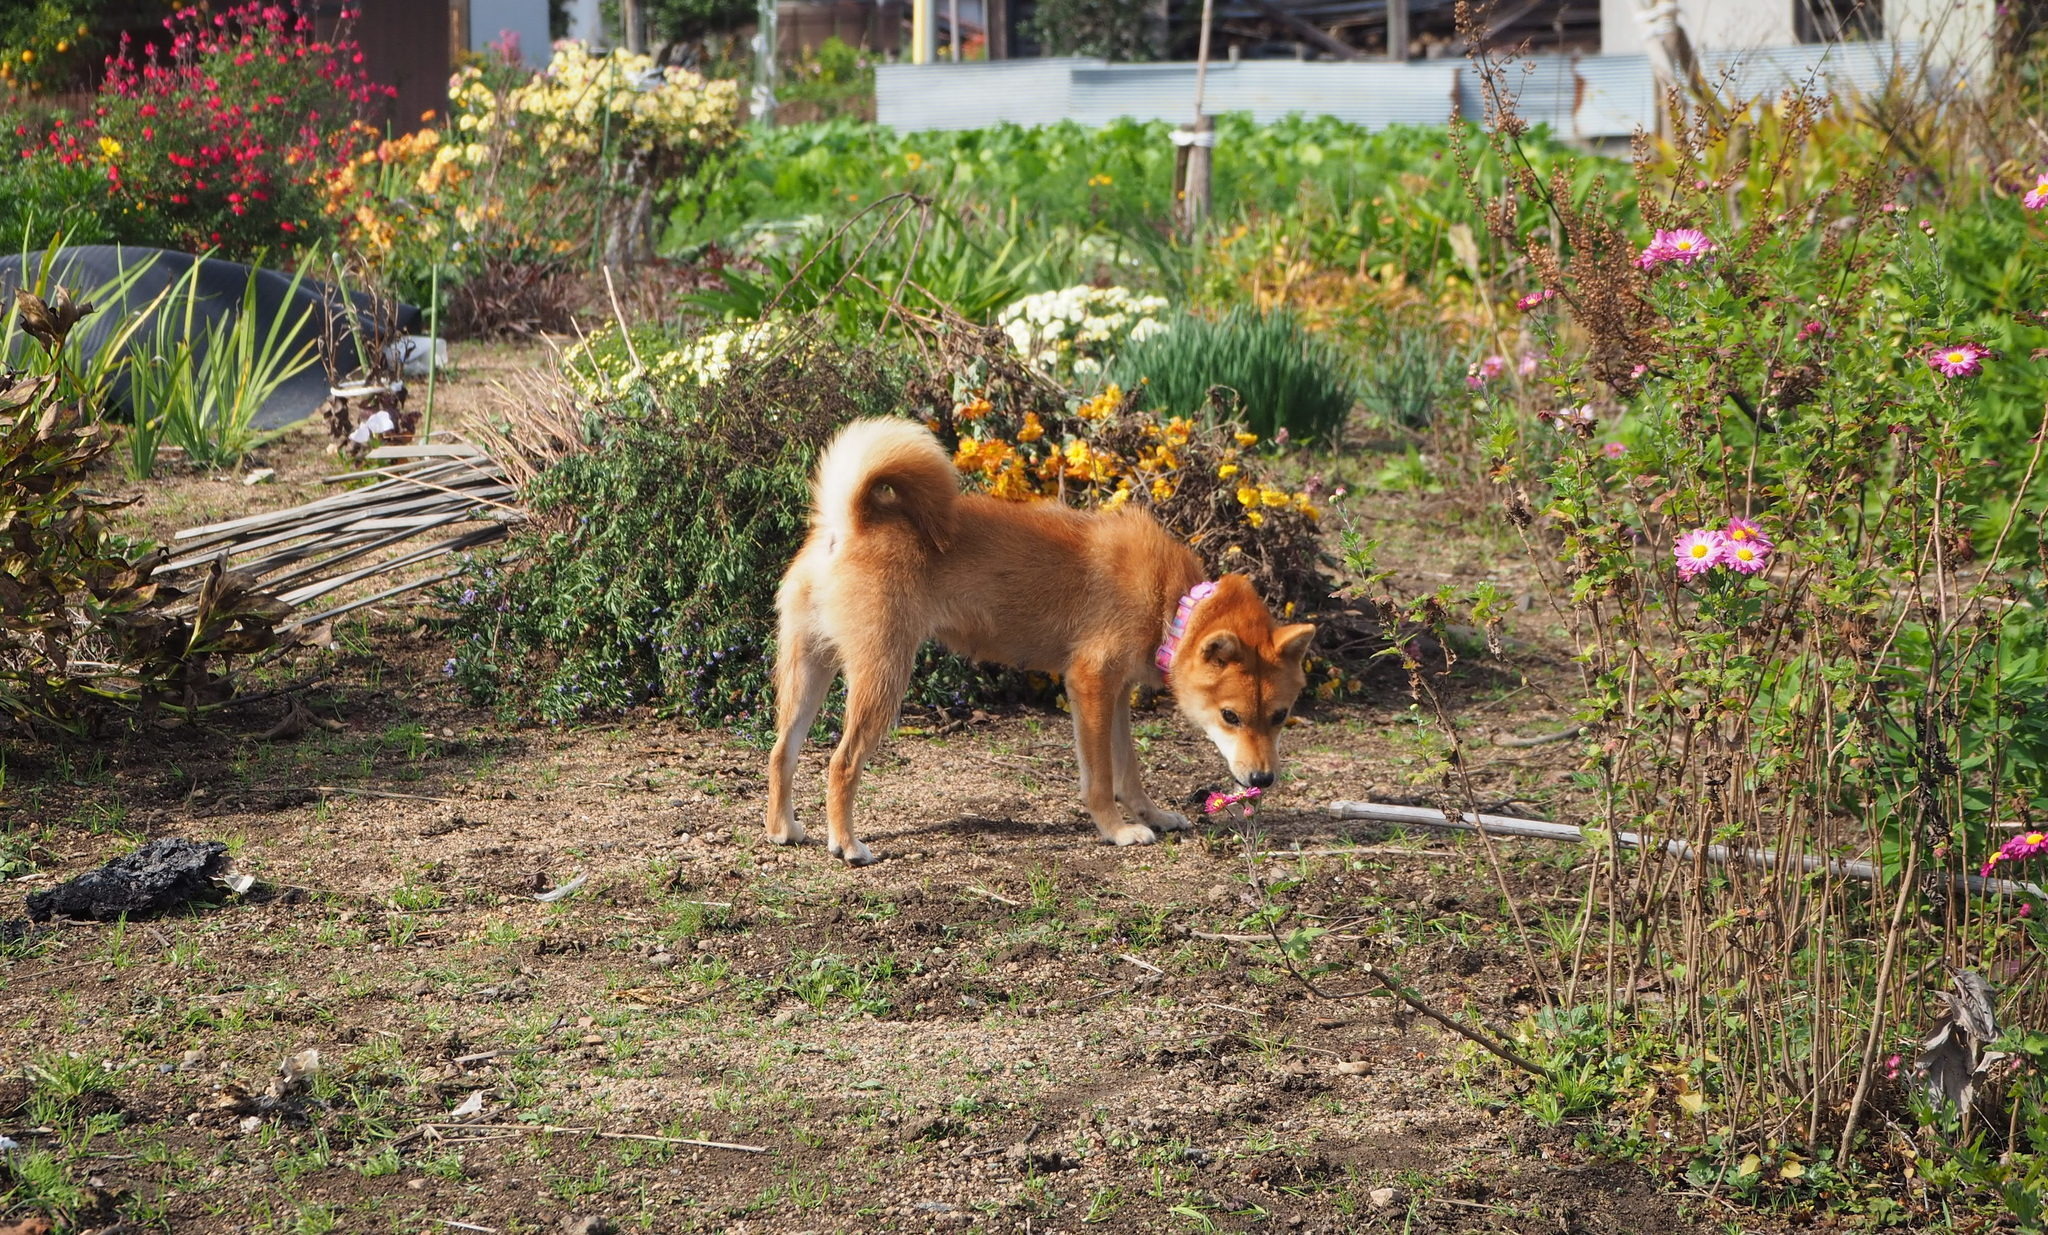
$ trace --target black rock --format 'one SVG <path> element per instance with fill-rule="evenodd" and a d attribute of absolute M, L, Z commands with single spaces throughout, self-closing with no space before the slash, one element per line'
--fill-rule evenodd
<path fill-rule="evenodd" d="M 107 921 L 124 915 L 135 916 L 174 908 L 211 890 L 210 879 L 226 867 L 226 844 L 167 838 L 153 842 L 94 871 L 26 898 L 26 910 L 30 920 L 45 921 L 55 917 Z"/>

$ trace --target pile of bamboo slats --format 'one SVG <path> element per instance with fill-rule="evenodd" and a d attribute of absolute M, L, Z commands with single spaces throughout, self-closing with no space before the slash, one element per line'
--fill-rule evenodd
<path fill-rule="evenodd" d="M 365 458 L 387 465 L 325 478 L 324 484 L 373 479 L 373 483 L 285 510 L 253 515 L 175 533 L 172 559 L 155 569 L 158 576 L 209 570 L 218 560 L 229 571 L 247 572 L 258 587 L 299 609 L 279 629 L 315 626 L 353 610 L 449 579 L 456 570 L 407 579 L 371 594 L 312 612 L 313 603 L 356 584 L 503 538 L 522 513 L 511 500 L 517 489 L 497 462 L 475 445 L 452 442 L 375 448 Z M 429 534 L 440 534 L 424 546 L 410 543 Z"/>

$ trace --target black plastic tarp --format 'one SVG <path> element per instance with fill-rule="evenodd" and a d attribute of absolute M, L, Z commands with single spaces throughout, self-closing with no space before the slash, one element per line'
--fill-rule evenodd
<path fill-rule="evenodd" d="M 170 250 L 131 246 L 99 245 L 62 248 L 49 257 L 49 292 L 64 286 L 76 297 L 90 299 L 98 310 L 83 321 L 74 337 L 87 355 L 98 353 L 120 330 L 125 318 L 163 304 L 176 329 L 185 321 L 184 297 L 166 295 L 190 275 L 196 292 L 190 320 L 195 347 L 202 347 L 214 323 L 230 323 L 241 311 L 253 276 L 255 312 L 263 317 L 258 332 L 267 336 L 271 322 L 281 314 L 291 329 L 289 350 L 311 343 L 316 349 L 331 330 L 338 355 L 354 355 L 346 345 L 350 321 L 341 294 L 327 283 L 274 271 Z M 328 395 L 328 374 L 314 351 L 315 362 L 282 385 L 256 417 L 256 427 L 270 430 L 314 414 Z M 349 293 L 363 328 L 415 332 L 422 314 L 410 305 L 385 306 L 381 323 L 373 299 L 360 293 Z M 36 286 L 45 263 L 45 252 L 0 256 L 0 292 L 10 303 L 18 286 Z M 146 320 L 120 346 L 124 353 L 155 345 L 156 323 Z M 126 410 L 126 380 L 116 377 L 112 396 L 118 409 Z M 119 282 L 123 285 L 111 295 L 101 291 Z"/>

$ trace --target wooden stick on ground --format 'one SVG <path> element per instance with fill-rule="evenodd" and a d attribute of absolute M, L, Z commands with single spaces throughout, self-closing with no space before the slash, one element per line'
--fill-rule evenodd
<path fill-rule="evenodd" d="M 492 1124 L 431 1121 L 419 1125 L 422 1129 L 466 1131 L 493 1131 L 538 1134 L 591 1136 L 600 1138 L 680 1145 L 758 1154 L 768 1152 L 768 1147 L 636 1133 L 610 1132 L 594 1128 L 533 1124 Z"/>
<path fill-rule="evenodd" d="M 1583 830 L 1573 825 L 1462 811 L 1456 819 L 1435 808 L 1340 800 L 1332 803 L 1328 810 L 1338 817 L 1575 843 L 1584 842 Z M 1882 873 L 1869 861 L 1809 854 L 1782 855 L 1767 849 L 1740 849 L 1710 844 L 1698 852 L 1708 861 L 1721 865 L 1746 864 L 1770 869 L 1786 862 L 1808 872 L 1825 871 L 1847 878 L 1878 882 Z M 2028 895 L 2037 898 L 2047 895 L 2040 886 L 2016 880 L 1995 879 L 1968 873 L 1948 876 L 1951 885 L 1992 896 Z M 1618 845 L 1632 848 L 1655 847 L 1681 861 L 1692 860 L 1696 848 L 1688 841 L 1673 839 L 1660 842 L 1630 831 L 1617 831 L 1614 838 Z"/>

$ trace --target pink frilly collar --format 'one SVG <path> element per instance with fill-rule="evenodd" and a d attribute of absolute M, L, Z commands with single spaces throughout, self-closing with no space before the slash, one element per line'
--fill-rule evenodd
<path fill-rule="evenodd" d="M 1195 607 L 1217 590 L 1217 584 L 1211 580 L 1197 584 L 1179 599 L 1174 616 L 1169 622 L 1165 636 L 1155 654 L 1155 664 L 1162 673 L 1169 673 Z"/>

